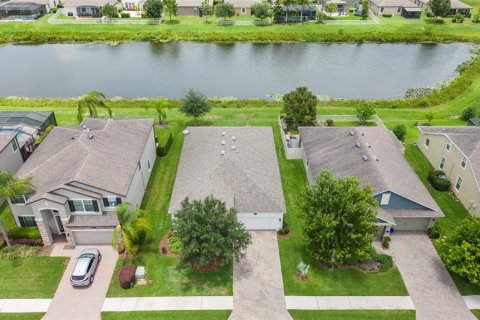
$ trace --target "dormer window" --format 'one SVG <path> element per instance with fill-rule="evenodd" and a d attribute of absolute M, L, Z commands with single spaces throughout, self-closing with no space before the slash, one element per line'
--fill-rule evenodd
<path fill-rule="evenodd" d="M 110 196 L 108 197 L 103 198 L 103 201 L 104 207 L 112 208 L 117 206 L 118 205 L 122 203 L 120 197 Z"/>
<path fill-rule="evenodd" d="M 9 200 L 13 203 L 16 204 L 25 204 L 28 199 L 31 195 L 32 194 L 24 194 L 15 197 Z"/>

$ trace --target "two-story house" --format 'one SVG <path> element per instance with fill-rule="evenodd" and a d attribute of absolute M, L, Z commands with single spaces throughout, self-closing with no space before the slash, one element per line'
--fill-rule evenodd
<path fill-rule="evenodd" d="M 480 216 L 480 127 L 471 126 L 463 127 L 437 127 L 419 126 L 420 134 L 417 141 L 418 148 L 422 151 L 434 168 L 444 171 L 446 176 L 451 182 L 451 189 L 460 200 L 468 211 L 473 215 Z"/>
<path fill-rule="evenodd" d="M 107 244 L 112 242 L 112 232 L 118 221 L 116 214 L 116 206 L 121 203 L 128 202 L 139 208 L 156 158 L 156 148 L 153 125 L 154 119 L 86 119 L 79 127 L 55 127 L 19 170 L 16 176 L 23 177 L 31 177 L 36 190 L 32 195 L 25 195 L 9 201 L 16 223 L 20 226 L 38 226 L 45 245 L 51 244 L 58 239 L 66 239 L 70 245 L 85 244 Z"/>

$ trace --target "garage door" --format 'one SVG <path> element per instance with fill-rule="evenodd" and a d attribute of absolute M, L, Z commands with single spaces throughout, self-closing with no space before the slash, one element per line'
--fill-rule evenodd
<path fill-rule="evenodd" d="M 396 230 L 427 230 L 430 220 L 430 218 L 395 218 L 396 226 L 394 226 L 395 231 Z"/>
<path fill-rule="evenodd" d="M 96 230 L 89 229 L 86 230 L 72 230 L 75 240 L 77 245 L 102 244 L 111 244 L 112 240 L 112 235 L 113 229 L 94 229 Z"/>
<path fill-rule="evenodd" d="M 281 223 L 279 222 L 278 221 L 278 217 L 267 217 L 258 215 L 256 216 L 247 216 L 239 217 L 240 222 L 242 222 L 247 230 L 277 230 L 281 227 Z"/>

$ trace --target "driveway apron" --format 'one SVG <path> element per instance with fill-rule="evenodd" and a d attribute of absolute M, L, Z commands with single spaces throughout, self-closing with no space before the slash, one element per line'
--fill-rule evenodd
<path fill-rule="evenodd" d="M 81 320 L 90 320 L 101 319 L 101 311 L 118 256 L 115 250 L 109 245 L 103 245 L 99 246 L 78 246 L 73 250 L 63 250 L 55 247 L 52 255 L 70 256 L 71 258 L 57 290 L 46 314 L 43 318 L 45 320 L 58 320 L 62 319 Z M 89 247 L 94 247 L 100 250 L 102 258 L 97 268 L 92 285 L 84 288 L 73 288 L 70 283 L 70 277 L 75 265 L 80 252 Z"/>
<path fill-rule="evenodd" d="M 233 302 L 233 311 L 229 319 L 232 320 L 254 320 L 258 319 L 267 320 L 293 320 L 286 309 L 284 291 L 276 231 L 255 231 L 251 232 L 252 238 L 252 243 L 246 251 L 245 257 L 234 263 Z"/>
<path fill-rule="evenodd" d="M 397 232 L 392 236 L 391 251 L 416 309 L 416 320 L 476 320 L 466 305 L 463 299 L 437 253 L 431 241 L 424 232 Z"/>

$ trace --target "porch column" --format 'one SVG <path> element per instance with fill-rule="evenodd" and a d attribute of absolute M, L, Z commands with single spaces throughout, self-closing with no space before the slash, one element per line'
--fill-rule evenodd
<path fill-rule="evenodd" d="M 40 219 L 35 219 L 37 226 L 40 232 L 41 237 L 44 245 L 52 245 L 53 243 L 53 239 L 49 229 L 46 227 L 44 221 Z"/>

